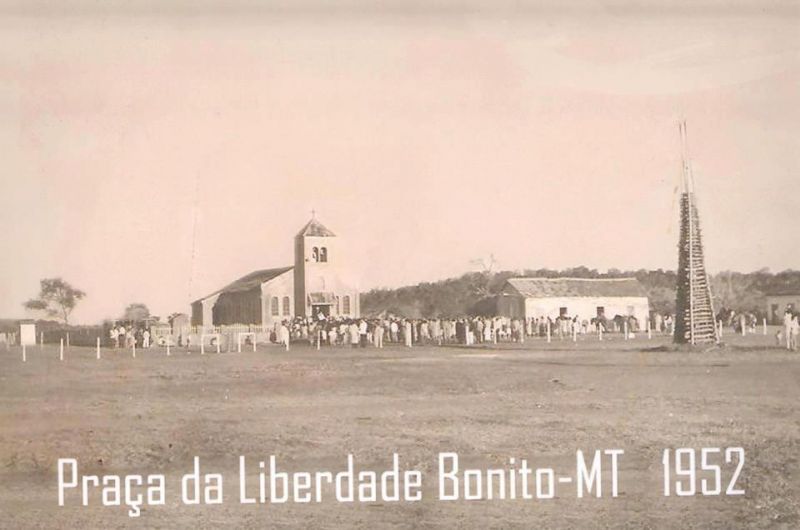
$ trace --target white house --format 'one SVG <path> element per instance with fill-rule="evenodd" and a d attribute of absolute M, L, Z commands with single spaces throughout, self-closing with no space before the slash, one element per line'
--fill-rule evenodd
<path fill-rule="evenodd" d="M 550 317 L 554 319 L 560 316 L 577 317 L 588 320 L 600 316 L 611 319 L 618 315 L 623 316 L 634 316 L 640 323 L 644 323 L 649 316 L 649 303 L 645 289 L 636 278 L 605 279 L 559 278 L 514 278 L 507 281 L 498 298 L 498 314 L 514 318 L 525 318 Z"/>

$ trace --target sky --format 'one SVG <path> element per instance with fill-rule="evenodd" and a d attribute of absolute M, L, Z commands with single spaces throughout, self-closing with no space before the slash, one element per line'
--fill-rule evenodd
<path fill-rule="evenodd" d="M 188 311 L 190 302 L 253 270 L 293 264 L 292 238 L 315 211 L 318 219 L 342 238 L 351 272 L 363 290 L 437 280 L 477 269 L 474 260 L 495 256 L 497 269 L 589 267 L 602 270 L 677 267 L 677 190 L 682 178 L 678 121 L 685 118 L 709 270 L 800 269 L 797 223 L 800 209 L 800 8 L 793 2 L 690 3 L 502 2 L 253 2 L 0 2 L 0 228 L 0 318 L 27 317 L 21 303 L 37 295 L 39 279 L 59 275 L 88 294 L 73 313 L 73 322 L 88 323 L 120 315 L 127 303 L 143 302 L 157 315 Z"/>

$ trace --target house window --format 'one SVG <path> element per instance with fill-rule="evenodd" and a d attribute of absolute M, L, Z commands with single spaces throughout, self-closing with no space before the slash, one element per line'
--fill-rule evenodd
<path fill-rule="evenodd" d="M 343 299 L 343 308 L 342 313 L 346 315 L 350 315 L 350 296 L 344 296 Z"/>
<path fill-rule="evenodd" d="M 272 297 L 271 302 L 271 312 L 272 316 L 279 316 L 279 301 L 278 297 Z"/>
<path fill-rule="evenodd" d="M 320 255 L 319 253 L 320 258 L 319 261 L 322 262 L 327 262 L 327 248 L 325 247 L 321 247 L 320 250 Z"/>
<path fill-rule="evenodd" d="M 286 295 L 283 299 L 283 315 L 288 316 L 290 312 L 290 298 Z"/>
<path fill-rule="evenodd" d="M 313 247 L 312 250 L 312 259 L 315 263 L 320 261 L 320 256 L 318 247 Z"/>

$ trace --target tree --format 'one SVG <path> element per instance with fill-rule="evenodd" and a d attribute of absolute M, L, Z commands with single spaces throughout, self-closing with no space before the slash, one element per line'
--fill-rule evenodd
<path fill-rule="evenodd" d="M 59 317 L 67 326 L 69 316 L 78 302 L 86 296 L 85 292 L 71 286 L 72 285 L 60 278 L 54 278 L 42 279 L 40 282 L 40 292 L 37 298 L 29 300 L 23 304 L 26 309 L 43 312 L 51 317 Z"/>
<path fill-rule="evenodd" d="M 139 321 L 144 320 L 150 317 L 150 312 L 148 308 L 145 304 L 141 303 L 130 303 L 125 309 L 122 319 L 125 320 Z"/>

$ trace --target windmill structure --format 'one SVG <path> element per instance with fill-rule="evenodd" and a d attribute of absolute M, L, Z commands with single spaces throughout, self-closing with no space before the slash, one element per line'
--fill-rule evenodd
<path fill-rule="evenodd" d="M 687 145 L 686 124 L 684 120 L 679 125 L 682 149 L 683 174 L 680 207 L 680 232 L 678 248 L 679 258 L 674 342 L 685 344 L 705 344 L 718 342 L 718 337 L 708 276 L 705 267 L 699 216 L 694 191 L 694 180 Z"/>

